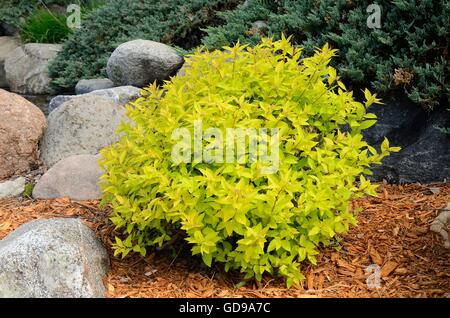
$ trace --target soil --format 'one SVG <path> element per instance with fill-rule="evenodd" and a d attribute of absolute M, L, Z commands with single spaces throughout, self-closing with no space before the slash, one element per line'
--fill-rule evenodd
<path fill-rule="evenodd" d="M 349 233 L 341 237 L 339 250 L 331 247 L 323 248 L 316 266 L 305 264 L 302 269 L 306 278 L 302 285 L 287 289 L 283 280 L 267 276 L 260 284 L 249 280 L 243 287 L 241 276 L 237 273 L 225 273 L 220 265 L 208 269 L 197 259 L 182 250 L 166 251 L 154 251 L 144 258 L 135 255 L 122 260 L 114 257 L 110 247 L 115 234 L 114 229 L 108 222 L 109 209 L 100 209 L 97 201 L 77 202 L 66 199 L 36 201 L 23 199 L 12 199 L 0 201 L 0 240 L 21 224 L 34 219 L 58 217 L 80 217 L 98 234 L 111 254 L 112 270 L 105 280 L 109 297 L 295 297 L 299 298 L 310 297 L 450 297 L 450 250 L 444 248 L 440 237 L 429 230 L 430 224 L 450 200 L 450 184 L 423 185 L 417 184 L 395 186 L 380 184 L 378 197 L 369 197 L 352 202 L 352 206 L 363 208 L 357 217 L 359 225 L 351 229 Z"/>

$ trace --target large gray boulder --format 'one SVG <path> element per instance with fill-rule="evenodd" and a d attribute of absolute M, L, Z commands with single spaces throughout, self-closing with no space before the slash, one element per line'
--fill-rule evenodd
<path fill-rule="evenodd" d="M 106 78 L 102 78 L 98 79 L 80 80 L 77 84 L 75 88 L 75 91 L 76 95 L 86 94 L 97 90 L 113 88 L 114 87 L 114 83 L 110 80 Z"/>
<path fill-rule="evenodd" d="M 5 72 L 4 65 L 6 59 L 11 53 L 13 51 L 19 46 L 18 42 L 16 41 L 14 37 L 6 36 L 0 36 L 0 88 L 7 88 L 8 84 L 6 80 L 6 76 Z"/>
<path fill-rule="evenodd" d="M 384 137 L 388 138 L 392 146 L 400 146 L 402 150 L 383 159 L 382 166 L 373 166 L 374 175 L 370 177 L 377 182 L 384 179 L 392 183 L 439 182 L 450 180 L 450 136 L 439 131 L 436 127 L 450 127 L 450 105 L 441 105 L 430 114 L 422 108 L 403 97 L 385 101 L 385 105 L 374 105 L 368 110 L 378 115 L 378 123 L 364 132 L 364 138 L 372 145 L 380 145 Z"/>
<path fill-rule="evenodd" d="M 125 105 L 130 102 L 134 101 L 140 97 L 140 93 L 141 89 L 131 86 L 123 86 L 106 89 L 96 90 L 86 94 L 78 95 L 59 95 L 53 98 L 50 102 L 48 106 L 48 111 L 50 113 L 57 108 L 67 101 L 72 100 L 76 98 L 90 96 L 98 96 L 105 97 L 113 103 L 120 105 Z"/>
<path fill-rule="evenodd" d="M 144 87 L 155 81 L 161 81 L 169 79 L 171 75 L 175 75 L 177 71 L 183 64 L 183 58 L 172 48 L 164 44 L 147 40 L 136 40 L 124 43 L 117 48 L 110 57 L 107 64 L 107 72 L 108 76 L 117 86 L 124 85 L 130 85 L 138 87 Z"/>
<path fill-rule="evenodd" d="M 38 199 L 48 199 L 68 197 L 74 200 L 95 200 L 101 198 L 102 192 L 99 186 L 99 182 L 103 172 L 97 163 L 101 155 L 76 155 L 64 159 L 55 164 L 51 169 L 44 174 L 33 189 L 33 198 Z"/>
<path fill-rule="evenodd" d="M 58 52 L 61 48 L 61 45 L 55 44 L 46 44 L 30 43 L 15 49 L 8 57 L 5 61 L 5 66 L 6 80 L 11 91 L 22 94 L 31 94 L 37 95 L 49 93 L 49 85 L 51 80 L 48 71 L 48 65 L 51 60 L 55 58 Z"/>
<path fill-rule="evenodd" d="M 109 270 L 109 260 L 107 252 L 93 232 L 80 219 L 53 219 L 32 221 L 21 226 L 0 241 L 0 298 L 100 298 L 105 296 L 105 289 L 102 280 Z"/>
<path fill-rule="evenodd" d="M 46 120 L 45 116 L 39 108 L 19 95 L 0 89 L 0 180 L 25 173 L 39 165 L 39 155 L 38 144 L 46 126 Z"/>
<path fill-rule="evenodd" d="M 87 154 L 96 155 L 103 148 L 118 140 L 120 136 L 116 134 L 116 129 L 120 122 L 126 120 L 126 111 L 124 107 L 113 103 L 109 100 L 100 96 L 86 96 L 73 99 L 68 101 L 49 114 L 48 119 L 48 128 L 45 132 L 41 142 L 41 158 L 47 167 L 51 167 L 59 161 L 72 155 Z"/>

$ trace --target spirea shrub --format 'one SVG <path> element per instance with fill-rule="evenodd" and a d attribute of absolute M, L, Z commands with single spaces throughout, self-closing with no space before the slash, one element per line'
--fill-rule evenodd
<path fill-rule="evenodd" d="M 289 287 L 303 279 L 299 265 L 306 260 L 314 264 L 320 248 L 334 242 L 337 234 L 345 232 L 357 222 L 348 202 L 364 195 L 375 195 L 375 187 L 361 174 L 370 174 L 370 165 L 377 164 L 392 151 L 399 151 L 385 140 L 379 152 L 362 140 L 361 131 L 375 124 L 376 116 L 367 112 L 367 107 L 380 101 L 366 89 L 366 103 L 357 102 L 341 82 L 329 63 L 335 52 L 326 45 L 311 57 L 303 58 L 301 49 L 294 48 L 284 36 L 280 41 L 265 39 L 253 48 L 237 44 L 222 51 L 197 52 L 188 58 L 183 75 L 179 75 L 159 89 L 155 84 L 143 91 L 144 96 L 128 106 L 129 122 L 122 124 L 119 132 L 123 134 L 118 142 L 103 150 L 101 163 L 106 170 L 102 184 L 105 194 L 104 203 L 110 203 L 114 211 L 111 220 L 122 233 L 113 244 L 117 255 L 126 256 L 130 251 L 145 255 L 148 248 L 159 246 L 182 234 L 195 255 L 200 255 L 206 265 L 211 266 L 213 262 L 224 263 L 226 270 L 240 270 L 246 277 L 261 280 L 265 273 L 284 276 Z M 206 128 L 215 127 L 225 135 L 228 128 L 257 129 L 272 129 L 269 138 L 274 136 L 273 129 L 278 128 L 278 146 L 270 150 L 279 157 L 278 169 L 271 173 L 262 173 L 262 162 L 251 159 L 251 152 L 245 150 L 243 160 L 188 161 L 175 163 L 172 154 L 183 137 L 183 151 L 193 148 L 189 158 L 201 155 L 201 148 L 194 149 L 198 134 L 194 129 L 199 120 L 205 132 L 201 144 L 204 156 L 208 149 L 219 155 L 223 149 L 218 136 L 207 135 Z M 181 128 L 187 133 L 181 136 L 173 133 Z"/>

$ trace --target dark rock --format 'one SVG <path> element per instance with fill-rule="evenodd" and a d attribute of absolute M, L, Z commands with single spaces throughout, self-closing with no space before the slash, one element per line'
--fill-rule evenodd
<path fill-rule="evenodd" d="M 72 99 L 77 97 L 77 95 L 59 95 L 54 97 L 50 100 L 50 101 L 48 105 L 48 114 L 49 114 L 63 104 L 68 101 Z"/>
<path fill-rule="evenodd" d="M 427 114 L 425 110 L 412 102 L 405 97 L 384 101 L 385 105 L 374 105 L 369 108 L 369 112 L 376 114 L 378 118 L 377 124 L 364 131 L 364 139 L 372 145 L 378 145 L 387 137 L 392 145 L 400 145 L 405 146 L 414 143 L 420 135 L 425 125 Z"/>
<path fill-rule="evenodd" d="M 0 21 L 0 35 L 5 36 L 13 36 L 17 34 L 18 30 L 14 27 L 6 23 L 1 23 Z"/>
<path fill-rule="evenodd" d="M 450 136 L 439 131 L 436 127 L 450 127 L 450 113 L 447 109 L 450 105 L 442 105 L 432 113 L 428 113 L 424 109 L 405 98 L 401 97 L 394 100 L 385 101 L 385 105 L 372 106 L 370 110 L 378 116 L 378 123 L 364 133 L 364 137 L 371 145 L 379 146 L 386 136 L 389 140 L 391 146 L 399 146 L 403 149 L 399 153 L 395 153 L 384 159 L 382 165 L 373 167 L 374 174 L 371 178 L 377 181 L 386 180 L 391 183 L 438 182 L 450 180 Z"/>

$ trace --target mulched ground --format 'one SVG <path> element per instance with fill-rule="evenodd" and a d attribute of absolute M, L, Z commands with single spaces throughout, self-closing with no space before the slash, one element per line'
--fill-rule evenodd
<path fill-rule="evenodd" d="M 281 280 L 268 277 L 258 286 L 253 281 L 240 288 L 241 277 L 237 274 L 227 274 L 219 267 L 207 269 L 196 259 L 181 251 L 168 252 L 162 251 L 153 253 L 144 259 L 136 256 L 121 260 L 112 257 L 112 270 L 105 280 L 109 297 L 450 297 L 450 251 L 443 248 L 441 240 L 437 235 L 429 231 L 429 225 L 443 207 L 449 202 L 450 184 L 438 185 L 417 185 L 392 186 L 381 184 L 379 190 L 379 198 L 366 198 L 353 202 L 354 207 L 360 207 L 364 210 L 358 215 L 359 225 L 342 238 L 340 252 L 332 248 L 324 249 L 317 266 L 305 265 L 302 271 L 307 278 L 302 285 L 288 290 Z M 114 236 L 113 229 L 107 222 L 108 210 L 98 210 L 98 202 L 72 202 L 66 199 L 40 201 L 13 199 L 0 201 L 0 240 L 21 224 L 34 219 L 57 217 L 81 217 L 101 238 L 109 247 Z M 369 288 L 365 280 L 373 273 L 365 273 L 366 267 L 376 263 L 381 270 L 381 288 Z"/>

